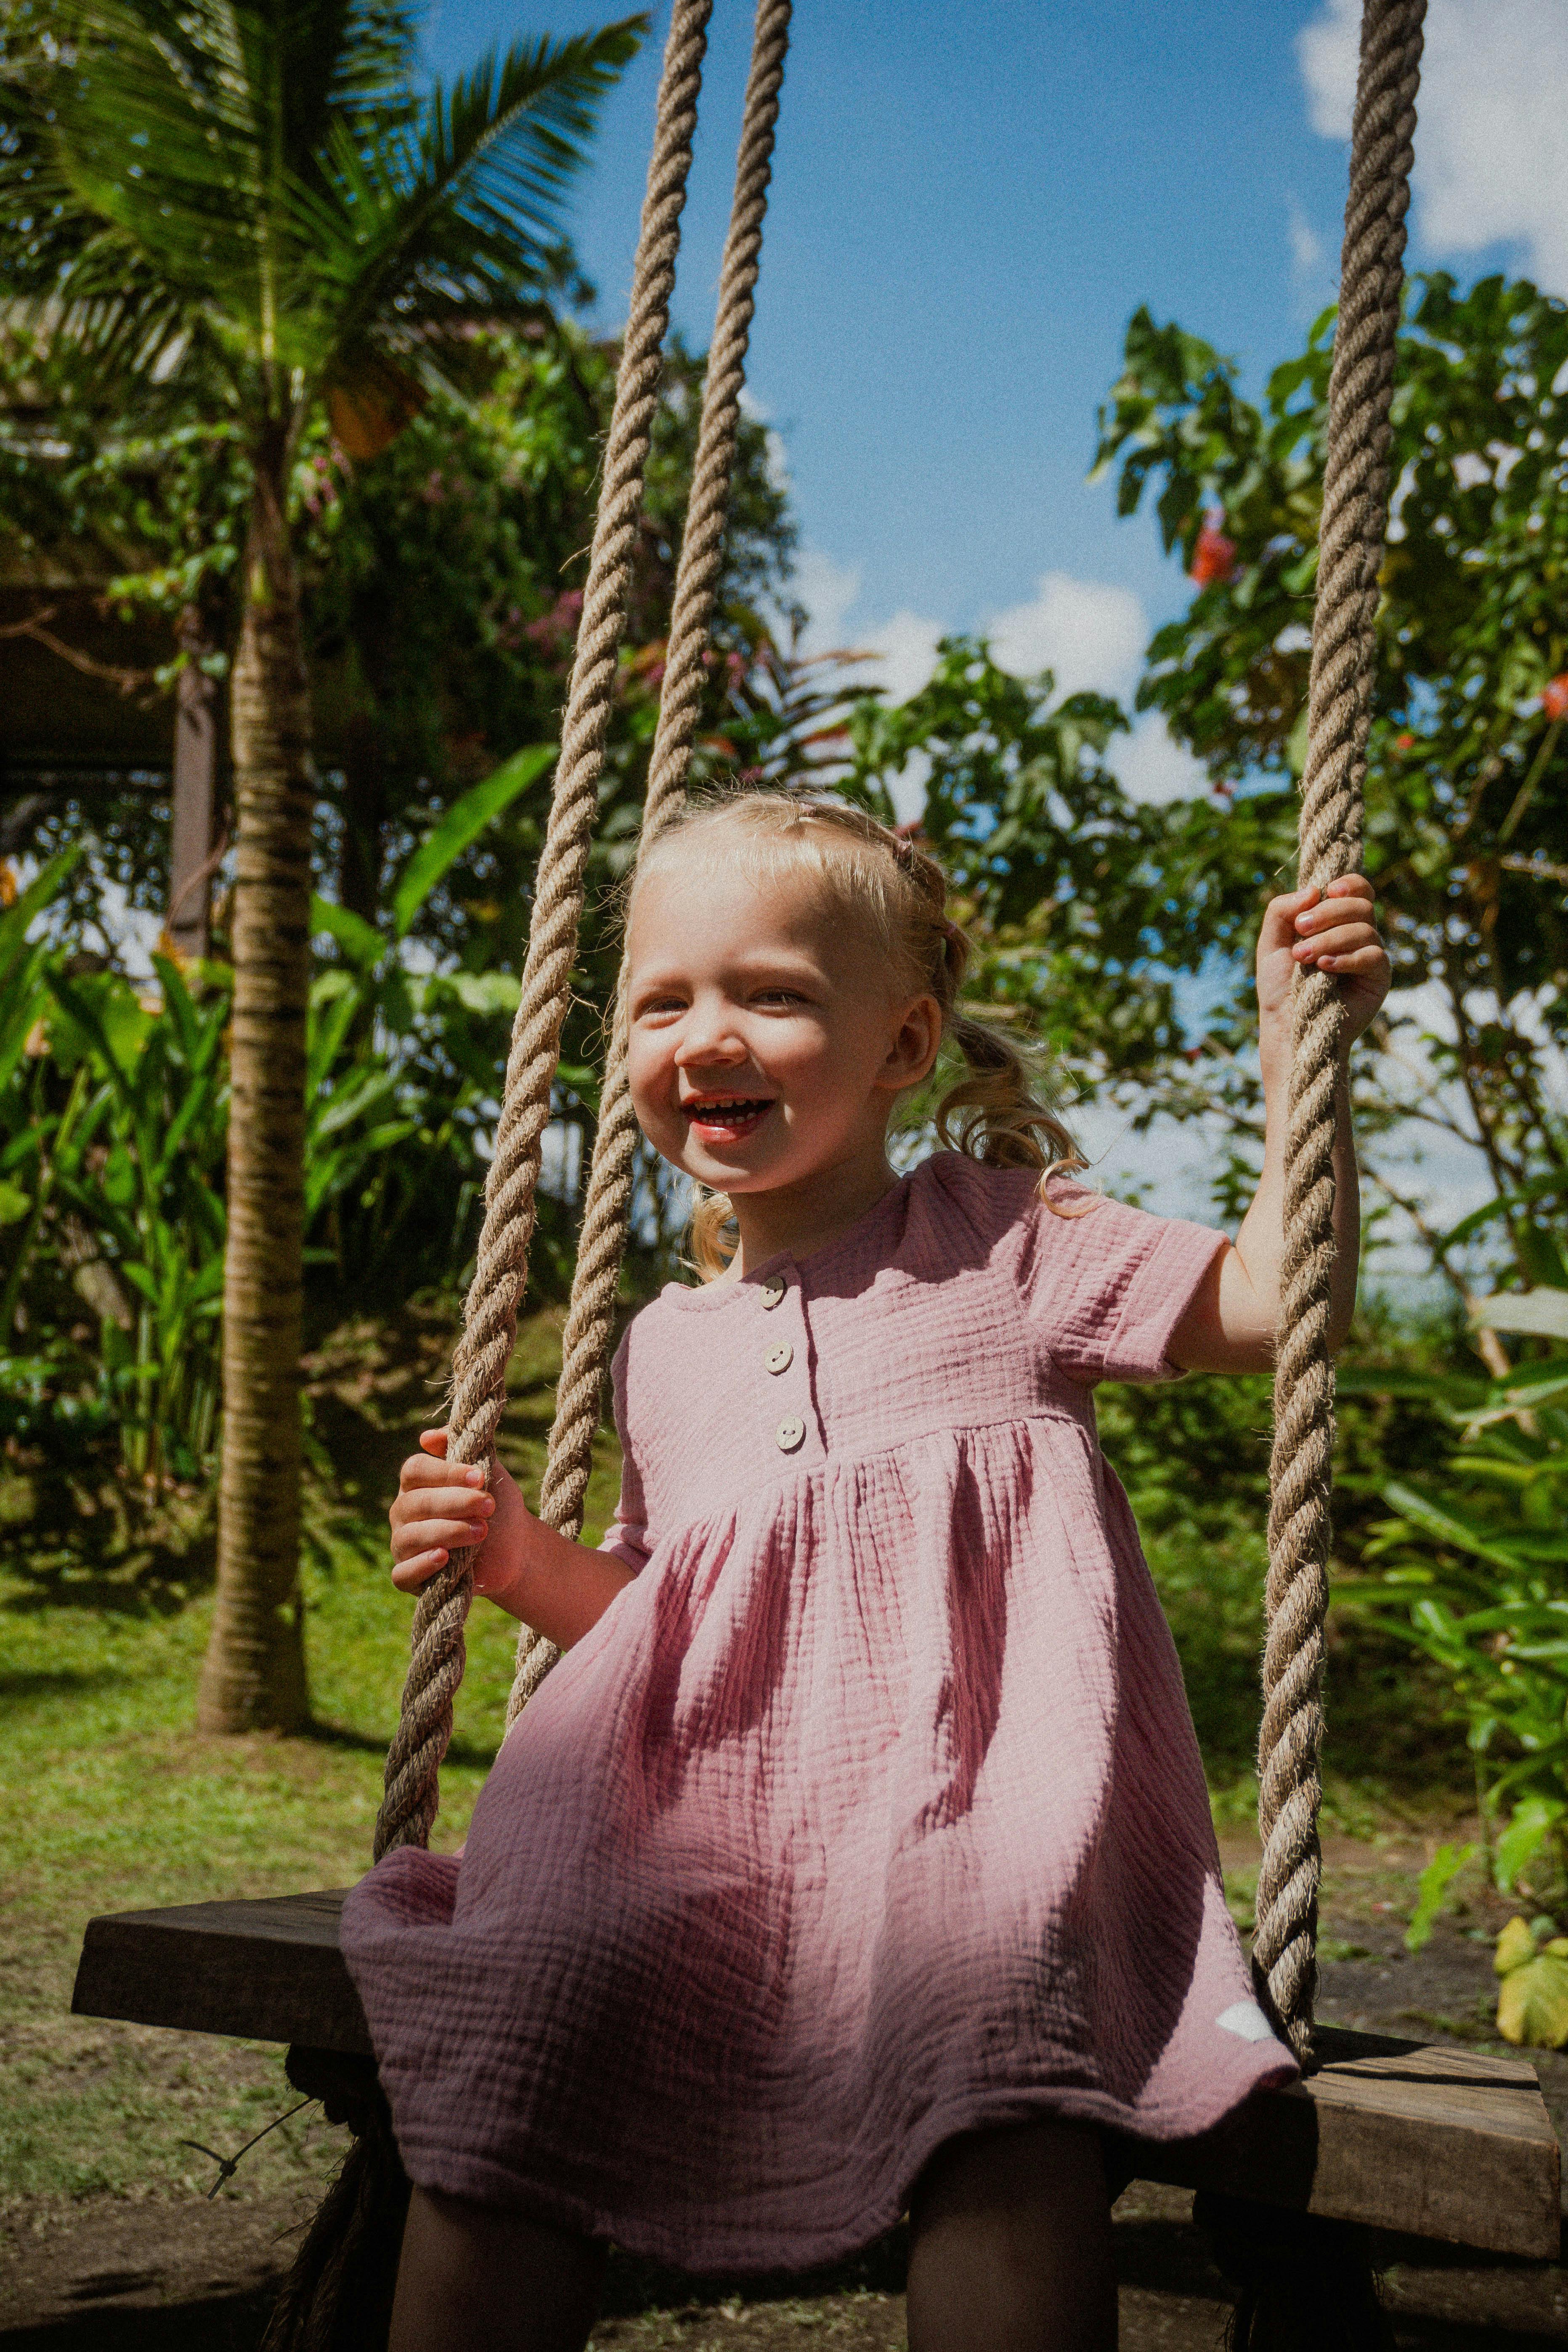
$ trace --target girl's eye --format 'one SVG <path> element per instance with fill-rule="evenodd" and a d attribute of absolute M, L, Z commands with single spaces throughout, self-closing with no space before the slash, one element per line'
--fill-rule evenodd
<path fill-rule="evenodd" d="M 799 1006 L 806 1003 L 805 997 L 798 992 L 781 987 L 758 991 L 752 1001 L 763 1005 Z"/>

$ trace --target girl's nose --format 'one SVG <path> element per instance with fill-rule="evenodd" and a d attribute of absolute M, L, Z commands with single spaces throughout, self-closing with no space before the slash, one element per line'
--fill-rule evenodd
<path fill-rule="evenodd" d="M 700 1003 L 693 1007 L 682 1027 L 675 1056 L 676 1066 L 682 1069 L 712 1065 L 733 1066 L 750 1058 L 744 1040 L 737 1034 L 727 1006 L 721 1004 L 703 1005 Z"/>

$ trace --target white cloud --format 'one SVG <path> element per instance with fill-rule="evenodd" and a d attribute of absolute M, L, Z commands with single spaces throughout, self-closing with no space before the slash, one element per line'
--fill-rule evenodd
<path fill-rule="evenodd" d="M 768 409 L 756 396 L 750 386 L 742 386 L 739 398 L 741 412 L 750 419 L 765 425 L 765 457 L 768 478 L 773 488 L 787 494 L 793 489 L 793 481 L 786 446 L 781 433 L 772 425 Z"/>
<path fill-rule="evenodd" d="M 1135 683 L 1149 632 L 1143 607 L 1134 593 L 1108 583 L 1078 580 L 1064 572 L 1049 572 L 1041 576 L 1035 597 L 995 614 L 985 627 L 997 665 L 1021 677 L 1049 668 L 1060 695 L 1091 689 L 1125 698 Z"/>
<path fill-rule="evenodd" d="M 1287 229 L 1293 271 L 1299 282 L 1313 280 L 1321 275 L 1324 261 L 1324 248 L 1321 238 L 1311 226 L 1299 199 L 1292 194 L 1287 197 Z"/>
<path fill-rule="evenodd" d="M 1417 225 L 1422 247 L 1435 257 L 1475 253 L 1496 242 L 1519 243 L 1528 271 L 1553 291 L 1568 289 L 1568 10 L 1560 0 L 1431 0 L 1427 18 L 1414 167 Z M 1297 38 L 1313 130 L 1341 140 L 1349 136 L 1356 75 L 1360 0 L 1330 0 Z"/>
<path fill-rule="evenodd" d="M 1297 57 L 1307 88 L 1310 127 L 1321 136 L 1348 139 L 1352 124 L 1358 63 L 1361 0 L 1329 0 L 1323 16 L 1306 26 L 1297 37 Z"/>
<path fill-rule="evenodd" d="M 941 624 L 905 608 L 877 627 L 855 631 L 856 650 L 869 652 L 878 657 L 874 665 L 868 664 L 862 675 L 882 687 L 890 702 L 900 705 L 919 692 L 933 673 L 938 641 L 944 633 Z"/>
<path fill-rule="evenodd" d="M 1201 796 L 1209 790 L 1206 772 L 1192 753 L 1171 738 L 1159 713 L 1149 713 L 1135 722 L 1130 739 L 1115 738 L 1108 753 L 1109 763 L 1130 798 L 1155 803 Z"/>
<path fill-rule="evenodd" d="M 839 649 L 843 643 L 842 625 L 859 595 L 862 577 L 859 568 L 840 563 L 825 551 L 809 545 L 802 548 L 796 559 L 792 583 L 792 597 L 809 615 L 802 644 L 810 654 Z"/>

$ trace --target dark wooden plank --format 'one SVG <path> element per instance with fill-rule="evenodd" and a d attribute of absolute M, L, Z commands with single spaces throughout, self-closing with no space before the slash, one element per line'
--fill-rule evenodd
<path fill-rule="evenodd" d="M 1555 2259 L 1559 2242 L 1559 2149 L 1533 2069 L 1527 2061 L 1323 2028 L 1319 2040 L 1324 2064 L 1308 2082 L 1256 2099 L 1204 2139 L 1160 2145 L 1140 2142 L 1127 2150 L 1138 2177 L 1219 2191 L 1322 2216 L 1528 2258 Z M 363 2053 L 371 2049 L 365 2021 L 337 1945 L 342 1890 L 288 1897 L 112 1915 L 89 1921 L 72 2002 L 77 2013 Z"/>
<path fill-rule="evenodd" d="M 338 1925 L 346 1889 L 251 1901 L 213 1903 L 102 1916 L 89 1922 L 72 1998 L 73 2012 L 174 2028 L 369 2054 L 372 2048 L 363 2012 L 339 1949 Z"/>
<path fill-rule="evenodd" d="M 1531 2259 L 1556 2259 L 1560 2242 L 1560 2159 L 1558 2144 L 1534 2069 L 1528 2061 L 1324 2027 L 1318 2033 L 1321 2068 L 1304 2082 L 1258 2098 L 1202 2139 L 1131 2149 L 1141 2177 L 1226 2193 L 1403 2234 L 1442 2240 Z"/>

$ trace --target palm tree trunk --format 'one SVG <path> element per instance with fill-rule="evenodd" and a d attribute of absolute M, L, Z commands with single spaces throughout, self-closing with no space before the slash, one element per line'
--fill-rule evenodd
<path fill-rule="evenodd" d="M 309 708 L 297 592 L 284 504 L 284 453 L 280 443 L 260 454 L 249 530 L 241 636 L 230 689 L 237 859 L 233 929 L 235 975 L 223 1349 L 224 1413 L 216 1609 L 197 1698 L 199 1727 L 215 1732 L 299 1727 L 308 1714 L 299 1564 L 300 1459 L 299 1360 L 300 1348 L 304 1102 L 312 801 Z"/>

